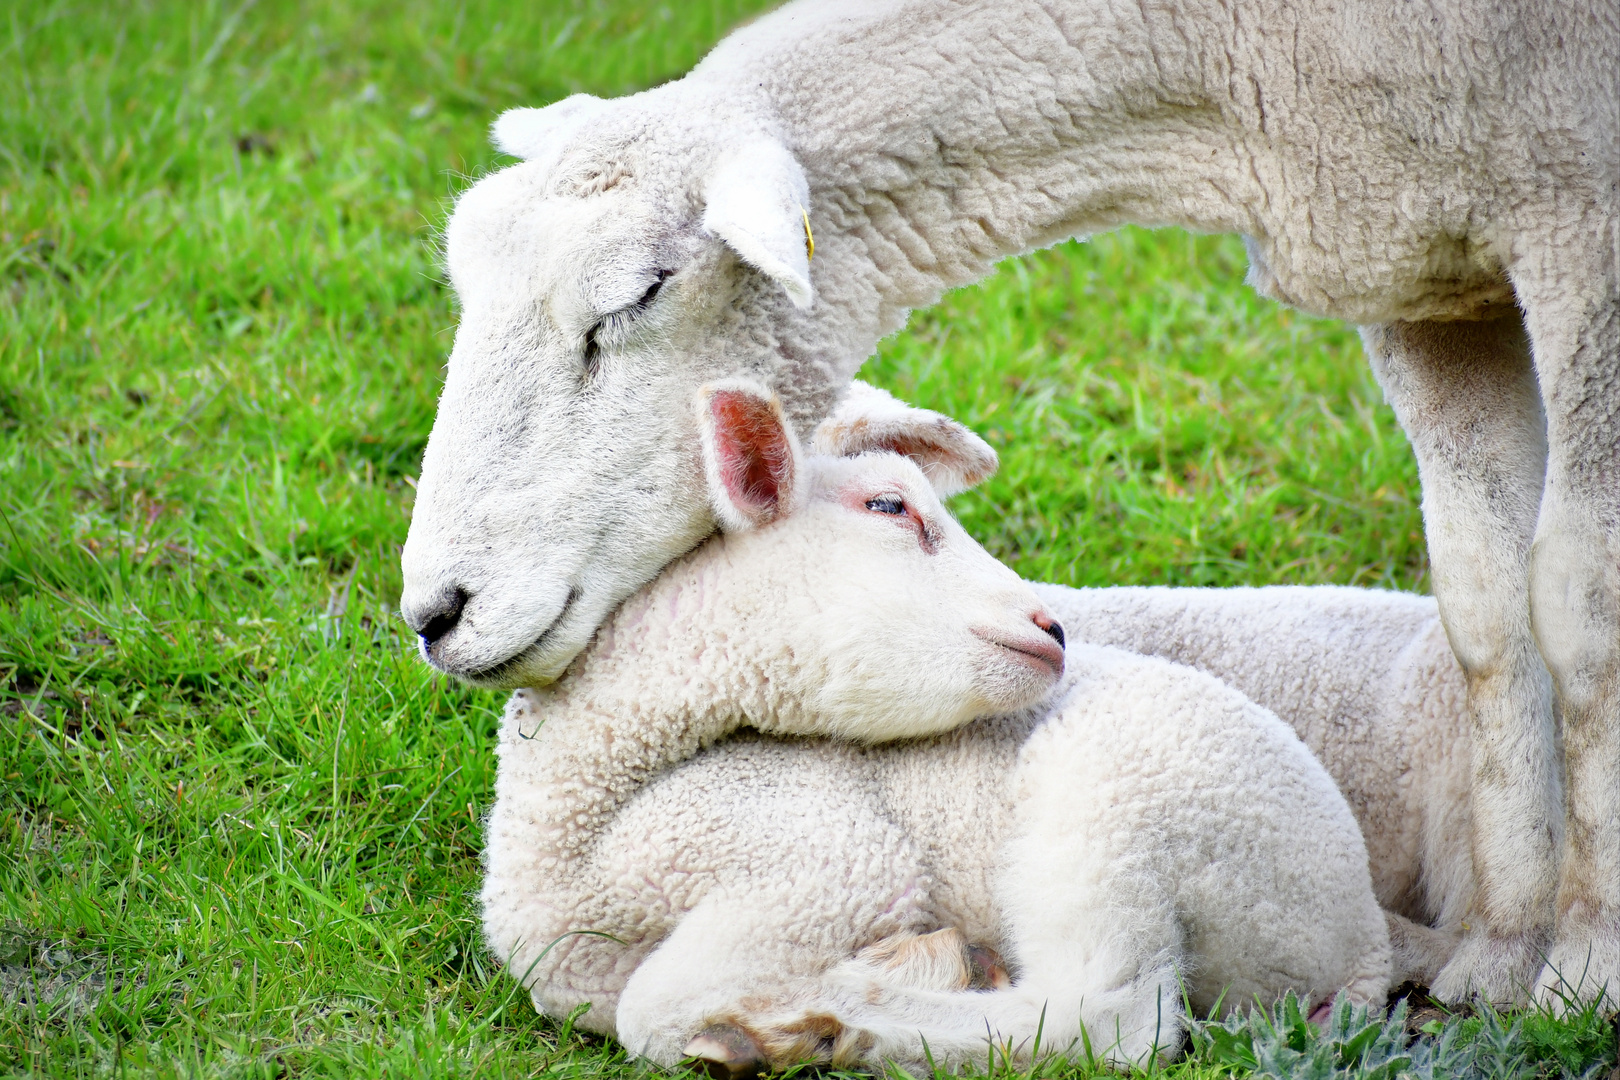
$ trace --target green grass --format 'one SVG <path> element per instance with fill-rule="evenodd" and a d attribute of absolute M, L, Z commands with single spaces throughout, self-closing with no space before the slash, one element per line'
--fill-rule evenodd
<path fill-rule="evenodd" d="M 60 1075 L 594 1075 L 643 1071 L 611 1047 L 542 1020 L 480 951 L 474 896 L 498 697 L 448 684 L 417 664 L 395 615 L 398 553 L 455 314 L 435 267 L 433 238 L 450 196 L 495 162 L 484 133 L 496 109 L 584 90 L 618 94 L 677 75 L 756 5 L 746 0 L 645 8 L 626 2 L 160 3 L 111 4 L 0 2 L 0 785 L 0 1072 Z M 1341 581 L 1421 589 L 1426 578 L 1413 463 L 1348 330 L 1267 305 L 1245 289 L 1235 241 L 1130 231 L 1011 263 L 983 287 L 957 293 L 884 346 L 867 377 L 984 430 L 1004 455 L 1001 476 L 956 504 L 971 530 L 1026 575 L 1076 583 Z M 1550 1075 L 1609 1059 L 1588 1026 L 1551 1024 L 1531 1059 Z M 1177 1070 L 1212 1075 L 1243 1066 L 1208 1050 Z"/>

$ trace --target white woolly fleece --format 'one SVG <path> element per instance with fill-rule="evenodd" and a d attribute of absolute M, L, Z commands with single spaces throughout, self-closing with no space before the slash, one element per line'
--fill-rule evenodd
<path fill-rule="evenodd" d="M 738 1025 L 778 1064 L 802 1056 L 848 1065 L 939 1060 L 958 1064 L 983 1054 L 986 1031 L 1026 1054 L 1039 1026 L 1047 1047 L 1087 1034 L 1113 1060 L 1138 1062 L 1181 1041 L 1183 986 L 1196 1010 L 1295 991 L 1313 1005 L 1344 989 L 1359 1000 L 1379 1000 L 1391 979 L 1391 944 L 1356 821 L 1330 776 L 1277 716 L 1206 673 L 1071 638 L 1063 693 L 1050 704 L 1002 714 L 924 741 L 874 747 L 743 735 L 715 743 L 744 722 L 779 735 L 827 732 L 815 622 L 793 617 L 792 593 L 820 594 L 815 559 L 758 544 L 768 529 L 709 545 L 677 564 L 613 618 L 568 679 L 513 695 L 502 728 L 496 805 L 490 817 L 484 904 L 487 941 L 548 1015 L 591 1005 L 582 1023 L 661 1063 L 674 1064 L 699 1030 L 716 1021 Z M 1015 973 L 1011 987 L 979 991 L 912 977 L 860 950 L 924 934 L 944 927 L 1005 953 Z M 904 678 L 867 674 L 874 705 L 897 690 L 916 707 L 939 697 L 939 654 Z M 883 635 L 904 653 L 929 644 L 837 603 L 850 625 L 837 650 Z M 769 589 L 771 619 L 737 623 L 733 599 Z M 881 709 L 862 737 L 902 736 L 902 714 Z M 869 453 L 841 464 L 858 472 L 900 458 Z"/>
<path fill-rule="evenodd" d="M 536 685 L 557 677 L 619 603 L 716 526 L 688 402 L 707 381 L 744 376 L 768 385 L 800 431 L 827 415 L 882 335 L 1008 255 L 1128 223 L 1244 235 L 1258 291 L 1310 311 L 1362 324 L 1365 349 L 1418 458 L 1434 584 L 1451 642 L 1471 683 L 1474 854 L 1483 897 L 1474 933 L 1435 987 L 1443 997 L 1514 1001 L 1536 977 L 1551 1000 L 1559 973 L 1588 974 L 1584 997 L 1620 983 L 1620 471 L 1620 21 L 1613 2 L 1430 0 L 1415 15 L 1387 0 L 1171 0 L 1151 5 L 1092 0 L 800 0 L 735 31 L 685 78 L 613 102 L 577 97 L 498 121 L 499 143 L 527 160 L 485 177 L 463 194 L 446 229 L 446 263 L 462 312 L 403 556 L 402 614 L 420 629 L 454 606 L 461 618 L 431 653 L 441 670 L 490 686 Z"/>
<path fill-rule="evenodd" d="M 1079 589 L 1038 583 L 1035 590 L 1073 639 L 1109 645 L 1181 663 L 1219 678 L 1287 721 L 1340 786 L 1365 836 L 1375 894 L 1393 918 L 1397 978 L 1430 986 L 1452 954 L 1476 906 L 1476 886 L 1471 849 L 1470 761 L 1472 744 L 1463 672 L 1449 647 L 1434 598 L 1394 592 L 1331 586 L 1204 589 L 1142 587 Z"/>

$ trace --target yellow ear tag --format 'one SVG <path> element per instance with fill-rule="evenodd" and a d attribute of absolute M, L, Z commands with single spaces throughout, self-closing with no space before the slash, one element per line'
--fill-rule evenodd
<path fill-rule="evenodd" d="M 807 243 L 807 261 L 813 260 L 815 249 L 815 244 L 809 221 L 807 212 L 801 206 L 801 211 Z"/>

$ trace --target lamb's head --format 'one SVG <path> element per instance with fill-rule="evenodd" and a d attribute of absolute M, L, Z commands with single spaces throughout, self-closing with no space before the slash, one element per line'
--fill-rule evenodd
<path fill-rule="evenodd" d="M 817 432 L 814 455 L 802 455 L 773 395 L 755 385 L 733 380 L 710 387 L 700 394 L 699 421 L 710 493 L 724 532 L 624 609 L 632 626 L 673 606 L 702 605 L 686 614 L 700 624 L 720 618 L 732 660 L 767 674 L 771 714 L 753 717 L 758 727 L 780 734 L 835 735 L 868 741 L 928 735 L 958 727 L 978 716 L 1021 708 L 1044 698 L 1063 672 L 1063 634 L 1029 586 L 977 544 L 945 510 L 939 496 L 971 484 L 995 468 L 992 450 L 960 424 L 863 387 Z M 716 685 L 727 682 L 728 670 L 709 674 Z"/>
<path fill-rule="evenodd" d="M 425 459 L 403 562 L 402 615 L 421 636 L 425 658 L 444 671 L 484 685 L 536 685 L 559 675 L 614 606 L 714 529 L 691 402 L 699 386 L 729 375 L 752 374 L 781 395 L 795 421 L 805 426 L 822 416 L 841 390 L 835 372 L 853 370 L 811 318 L 809 201 L 803 172 L 784 146 L 746 124 L 682 105 L 692 88 L 679 83 L 613 102 L 578 96 L 543 109 L 513 110 L 496 122 L 495 135 L 502 148 L 527 160 L 484 177 L 461 197 L 446 229 L 445 259 L 462 313 Z"/>

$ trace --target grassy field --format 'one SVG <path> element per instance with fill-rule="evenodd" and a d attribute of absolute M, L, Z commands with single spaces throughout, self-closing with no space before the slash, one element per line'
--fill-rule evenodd
<path fill-rule="evenodd" d="M 677 76 L 756 4 L 749 0 L 648 7 L 622 2 L 84 3 L 0 2 L 0 843 L 0 1072 L 60 1075 L 610 1075 L 646 1071 L 611 1048 L 535 1017 L 524 995 L 481 954 L 473 900 L 499 698 L 449 684 L 421 667 L 394 612 L 412 489 L 456 315 L 435 265 L 434 235 L 454 194 L 497 161 L 484 135 L 496 110 L 584 90 L 618 94 Z M 866 376 L 982 430 L 1004 455 L 1001 476 L 956 504 L 968 528 L 1025 575 L 1081 584 L 1339 582 L 1423 590 L 1426 577 L 1413 461 L 1346 328 L 1278 309 L 1244 289 L 1242 248 L 1232 239 L 1130 231 L 1009 263 L 984 286 L 955 294 L 884 346 Z M 1613 1032 L 1596 1017 L 1565 1025 L 1535 1016 L 1450 1022 L 1453 1058 L 1399 1058 L 1399 1039 L 1315 1042 L 1286 1021 L 1208 1036 L 1178 1071 L 1365 1072 L 1580 1075 L 1613 1062 Z"/>

